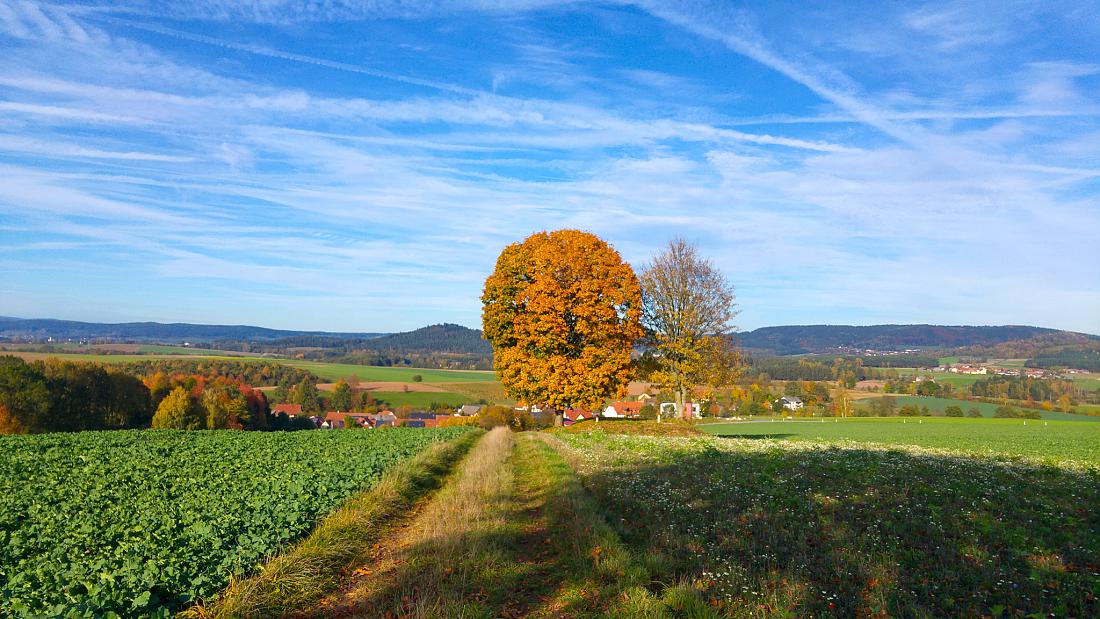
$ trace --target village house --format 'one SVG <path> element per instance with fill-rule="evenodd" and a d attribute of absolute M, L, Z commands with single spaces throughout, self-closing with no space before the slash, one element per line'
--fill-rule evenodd
<path fill-rule="evenodd" d="M 601 415 L 606 418 L 616 418 L 620 419 L 627 418 L 639 418 L 643 404 L 639 401 L 625 402 L 614 402 L 605 408 Z"/>
<path fill-rule="evenodd" d="M 562 411 L 563 423 L 564 426 L 568 426 L 585 420 L 597 418 L 595 414 L 587 410 L 575 408 L 568 408 Z"/>
<path fill-rule="evenodd" d="M 965 364 L 956 364 L 951 367 L 949 371 L 953 373 L 977 375 L 984 375 L 988 373 L 988 368 L 981 366 L 977 366 Z"/>
<path fill-rule="evenodd" d="M 271 413 L 275 415 L 283 412 L 289 416 L 295 416 L 303 414 L 302 405 L 296 404 L 281 403 L 276 405 L 271 409 Z"/>
<path fill-rule="evenodd" d="M 791 396 L 783 396 L 780 400 L 782 407 L 790 411 L 802 410 L 804 407 L 804 403 L 799 397 Z"/>
<path fill-rule="evenodd" d="M 484 406 L 479 404 L 468 404 L 462 406 L 457 409 L 457 414 L 461 416 L 471 416 L 479 414 L 483 410 Z"/>

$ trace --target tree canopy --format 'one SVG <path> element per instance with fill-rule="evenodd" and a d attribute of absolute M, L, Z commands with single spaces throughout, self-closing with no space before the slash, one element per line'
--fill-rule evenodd
<path fill-rule="evenodd" d="M 641 335 L 641 289 L 632 268 L 624 262 L 618 252 L 597 236 L 576 229 L 537 233 L 502 250 L 494 271 L 486 281 L 483 296 L 483 332 L 494 348 L 494 367 L 510 396 L 527 403 L 563 409 L 568 407 L 599 408 L 607 398 L 623 393 L 632 374 L 631 353 L 635 342 Z"/>
<path fill-rule="evenodd" d="M 676 394 L 678 407 L 682 405 L 696 385 L 717 387 L 732 384 L 738 359 L 728 337 L 733 328 L 731 322 L 736 315 L 733 287 L 710 261 L 699 256 L 696 248 L 682 239 L 676 239 L 646 267 L 640 278 L 643 292 L 643 320 L 647 333 L 651 380 Z"/>

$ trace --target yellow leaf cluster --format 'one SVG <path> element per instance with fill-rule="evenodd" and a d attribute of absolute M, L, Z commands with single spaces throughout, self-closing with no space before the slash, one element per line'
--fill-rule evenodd
<path fill-rule="evenodd" d="M 537 233 L 504 249 L 485 285 L 483 300 L 483 334 L 494 346 L 494 367 L 510 396 L 522 401 L 556 408 L 577 407 L 596 409 L 608 398 L 622 393 L 632 374 L 631 352 L 640 335 L 641 288 L 633 270 L 612 247 L 593 234 L 571 229 Z"/>

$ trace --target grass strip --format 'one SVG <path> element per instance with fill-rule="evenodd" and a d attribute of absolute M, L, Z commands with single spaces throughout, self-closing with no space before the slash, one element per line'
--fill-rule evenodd
<path fill-rule="evenodd" d="M 206 605 L 199 604 L 181 613 L 181 617 L 202 618 L 283 616 L 314 604 L 342 581 L 348 568 L 365 560 L 381 535 L 399 526 L 401 517 L 411 511 L 415 505 L 443 485 L 450 472 L 484 432 L 472 431 L 453 441 L 432 446 L 389 472 L 371 489 L 353 497 L 321 523 L 311 535 L 287 552 L 271 559 L 253 576 L 232 581 L 218 598 Z"/>
<path fill-rule="evenodd" d="M 555 572 L 564 577 L 557 590 L 531 617 L 593 617 L 665 619 L 675 617 L 709 618 L 717 616 L 690 582 L 664 582 L 671 570 L 659 553 L 640 554 L 628 548 L 608 522 L 596 498 L 586 490 L 573 466 L 566 458 L 557 439 L 546 433 L 524 436 L 517 458 L 517 475 L 521 485 L 544 492 L 544 518 L 553 525 L 553 536 L 548 540 L 557 559 Z"/>

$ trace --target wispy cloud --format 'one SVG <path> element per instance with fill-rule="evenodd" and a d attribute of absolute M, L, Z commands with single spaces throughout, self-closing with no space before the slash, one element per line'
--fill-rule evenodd
<path fill-rule="evenodd" d="M 1100 237 L 1097 177 L 1097 68 L 1050 45 L 1012 63 L 983 65 L 966 76 L 970 90 L 936 89 L 939 65 L 876 67 L 844 45 L 810 47 L 796 32 L 809 26 L 777 12 L 734 12 L 723 4 L 643 3 L 643 8 L 527 3 L 295 3 L 285 2 L 86 5 L 0 2 L 0 237 L 5 248 L 0 288 L 18 294 L 0 313 L 253 322 L 289 327 L 360 330 L 408 328 L 443 319 L 477 325 L 479 288 L 501 247 L 539 229 L 572 226 L 596 231 L 639 264 L 671 235 L 695 238 L 740 287 L 744 327 L 787 322 L 1028 322 L 1100 332 L 1100 261 L 1091 240 Z M 1001 46 L 1014 39 L 1014 20 L 999 21 L 987 31 L 964 28 L 965 12 L 926 8 L 899 11 L 878 32 L 876 54 L 923 38 L 941 61 L 982 39 Z M 60 303 L 43 278 L 88 302 Z"/>

